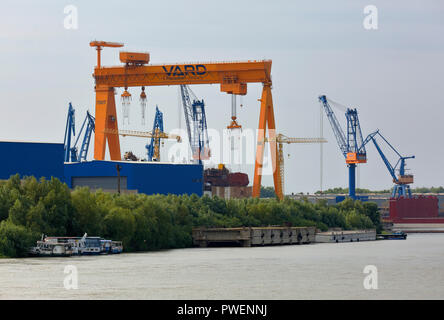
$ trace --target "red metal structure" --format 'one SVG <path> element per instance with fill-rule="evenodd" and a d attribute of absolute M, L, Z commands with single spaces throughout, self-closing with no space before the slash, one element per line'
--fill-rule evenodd
<path fill-rule="evenodd" d="M 444 217 L 439 217 L 438 212 L 438 198 L 435 196 L 417 196 L 419 197 L 407 198 L 402 197 L 396 198 L 391 198 L 389 202 L 389 213 L 390 211 L 389 221 L 395 223 L 444 223 Z"/>

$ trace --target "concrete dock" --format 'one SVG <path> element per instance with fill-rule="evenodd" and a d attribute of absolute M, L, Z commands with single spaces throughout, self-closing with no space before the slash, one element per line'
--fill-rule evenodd
<path fill-rule="evenodd" d="M 351 242 L 367 241 L 371 241 L 376 240 L 376 229 L 370 229 L 368 230 L 361 230 L 339 231 L 333 231 L 321 232 L 316 234 L 316 242 L 325 243 Z"/>
<path fill-rule="evenodd" d="M 241 227 L 239 228 L 195 228 L 192 232 L 193 242 L 195 246 L 205 247 L 212 245 L 236 244 L 246 247 L 254 246 L 273 245 L 298 244 L 307 244 L 315 241 L 316 227 Z"/>

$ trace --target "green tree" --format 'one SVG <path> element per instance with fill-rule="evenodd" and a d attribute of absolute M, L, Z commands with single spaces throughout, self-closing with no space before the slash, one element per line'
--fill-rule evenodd
<path fill-rule="evenodd" d="M 274 187 L 269 186 L 265 187 L 261 186 L 260 193 L 260 198 L 276 198 L 276 196 L 275 192 Z"/>
<path fill-rule="evenodd" d="M 27 255 L 30 249 L 35 243 L 38 238 L 38 234 L 34 233 L 22 226 L 18 226 L 9 221 L 2 221 L 0 224 L 0 255 L 11 257 L 22 257 Z"/>

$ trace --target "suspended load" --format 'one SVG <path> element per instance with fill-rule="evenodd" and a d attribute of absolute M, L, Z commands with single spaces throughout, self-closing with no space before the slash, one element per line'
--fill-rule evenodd
<path fill-rule="evenodd" d="M 130 104 L 131 102 L 131 95 L 128 91 L 126 86 L 125 89 L 121 96 L 122 107 L 123 119 L 123 124 L 125 124 L 125 119 L 128 125 L 129 123 Z"/>
<path fill-rule="evenodd" d="M 145 92 L 145 88 L 143 85 L 142 90 L 142 91 L 140 95 L 141 114 L 141 124 L 144 125 L 145 125 L 146 113 L 147 97 Z"/>

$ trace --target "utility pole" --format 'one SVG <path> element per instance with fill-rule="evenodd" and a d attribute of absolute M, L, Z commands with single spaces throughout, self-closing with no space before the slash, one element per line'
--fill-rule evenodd
<path fill-rule="evenodd" d="M 120 196 L 121 192 L 120 183 L 121 179 L 120 178 L 120 173 L 121 167 L 118 163 L 116 166 L 117 174 L 117 183 L 118 193 Z"/>

